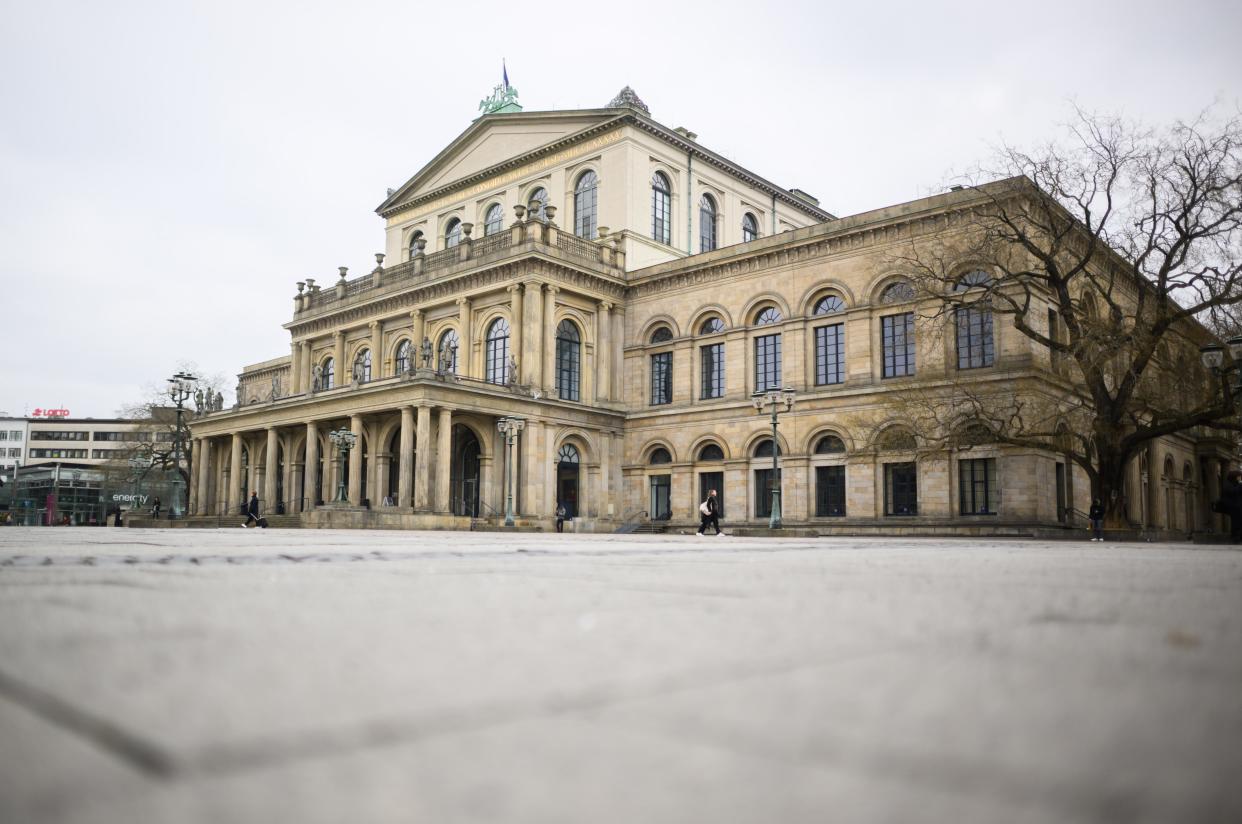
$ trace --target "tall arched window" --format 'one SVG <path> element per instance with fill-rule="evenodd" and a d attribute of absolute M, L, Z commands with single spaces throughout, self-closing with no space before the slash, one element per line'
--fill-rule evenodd
<path fill-rule="evenodd" d="M 837 384 L 844 382 L 845 372 L 844 322 L 815 326 L 815 381 L 817 385 Z M 843 299 L 834 293 L 822 297 L 817 301 L 813 309 L 813 315 L 829 315 L 841 312 L 846 308 Z"/>
<path fill-rule="evenodd" d="M 546 208 L 549 201 L 549 197 L 547 192 L 543 187 L 533 190 L 528 199 L 528 209 L 530 203 L 537 203 L 539 208 L 533 213 L 528 216 L 542 220 L 546 220 Z"/>
<path fill-rule="evenodd" d="M 486 210 L 484 225 L 484 236 L 493 235 L 503 230 L 503 209 L 499 203 L 494 203 Z"/>
<path fill-rule="evenodd" d="M 755 366 L 755 392 L 781 387 L 782 380 L 781 371 L 781 333 L 776 332 L 769 334 L 756 336 L 754 340 Z M 759 311 L 755 317 L 754 325 L 759 326 L 773 325 L 781 322 L 783 318 L 778 308 L 769 306 Z"/>
<path fill-rule="evenodd" d="M 369 382 L 371 379 L 371 374 L 372 360 L 370 348 L 366 348 L 359 351 L 355 357 L 352 375 L 353 380 L 359 383 Z"/>
<path fill-rule="evenodd" d="M 459 244 L 461 239 L 461 223 L 459 219 L 453 218 L 446 224 L 445 233 L 445 248 L 452 248 Z"/>
<path fill-rule="evenodd" d="M 487 381 L 496 384 L 505 384 L 509 382 L 509 343 L 510 329 L 508 321 L 503 318 L 498 318 L 489 325 L 486 337 L 486 351 L 485 376 Z"/>
<path fill-rule="evenodd" d="M 709 194 L 704 194 L 700 200 L 700 252 L 708 252 L 717 248 L 717 208 L 715 200 Z"/>
<path fill-rule="evenodd" d="M 580 334 L 575 324 L 566 319 L 561 321 L 556 330 L 556 385 L 559 398 L 565 400 L 576 401 L 580 400 Z"/>
<path fill-rule="evenodd" d="M 586 239 L 592 239 L 596 238 L 597 222 L 597 176 L 594 171 L 588 170 L 579 177 L 575 189 L 574 204 L 575 234 Z"/>
<path fill-rule="evenodd" d="M 459 337 L 457 331 L 450 328 L 440 336 L 436 351 L 440 371 L 456 374 L 458 369 L 458 355 Z"/>
<path fill-rule="evenodd" d="M 748 212 L 744 214 L 742 222 L 742 234 L 743 242 L 749 242 L 758 238 L 759 234 L 758 222 L 754 215 Z"/>
<path fill-rule="evenodd" d="M 957 331 L 958 369 L 966 369 L 992 366 L 994 359 L 993 317 L 987 293 L 983 293 L 968 305 L 960 305 L 955 310 Z M 992 280 L 986 271 L 976 270 L 963 275 L 954 285 L 954 292 L 963 293 L 977 287 L 988 288 Z"/>
<path fill-rule="evenodd" d="M 701 448 L 698 455 L 699 462 L 717 462 L 725 460 L 722 448 L 718 444 L 712 443 L 708 443 Z"/>
<path fill-rule="evenodd" d="M 651 183 L 652 189 L 652 237 L 658 242 L 665 244 L 671 244 L 671 188 L 667 177 L 662 173 L 657 171 L 653 174 Z"/>
<path fill-rule="evenodd" d="M 322 389 L 329 389 L 335 387 L 335 362 L 333 357 L 327 357 L 322 365 L 321 371 Z"/>
<path fill-rule="evenodd" d="M 418 241 L 423 238 L 423 231 L 415 231 L 410 236 L 408 246 L 409 259 L 412 259 L 418 253 Z"/>
<path fill-rule="evenodd" d="M 715 316 L 711 316 L 703 321 L 700 327 L 699 334 L 704 335 L 712 334 L 724 331 L 725 327 L 723 320 L 719 317 Z"/>
<path fill-rule="evenodd" d="M 756 443 L 752 451 L 752 456 L 756 458 L 768 458 L 772 457 L 773 446 L 773 442 L 771 438 L 765 438 Z M 777 445 L 777 455 L 779 456 L 784 454 Z"/>
<path fill-rule="evenodd" d="M 652 451 L 648 462 L 653 465 L 668 464 L 672 462 L 672 457 L 668 450 L 662 447 L 658 447 Z"/>
<path fill-rule="evenodd" d="M 395 369 L 397 375 L 402 374 L 411 370 L 412 343 L 410 339 L 403 339 L 397 348 L 395 355 Z"/>

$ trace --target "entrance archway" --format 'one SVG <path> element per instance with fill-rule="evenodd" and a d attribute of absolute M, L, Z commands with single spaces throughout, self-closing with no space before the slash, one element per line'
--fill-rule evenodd
<path fill-rule="evenodd" d="M 579 499 L 579 487 L 581 458 L 578 450 L 574 445 L 566 443 L 559 449 L 556 474 L 556 502 L 564 506 L 568 518 L 578 517 Z"/>
<path fill-rule="evenodd" d="M 470 427 L 458 424 L 453 427 L 453 457 L 450 474 L 451 496 L 451 507 L 453 514 L 461 516 L 478 517 L 479 512 L 481 449 L 478 438 Z"/>

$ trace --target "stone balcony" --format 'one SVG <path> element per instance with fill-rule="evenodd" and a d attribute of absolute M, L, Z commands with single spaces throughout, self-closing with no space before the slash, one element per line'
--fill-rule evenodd
<path fill-rule="evenodd" d="M 409 261 L 390 267 L 383 267 L 383 255 L 377 255 L 378 265 L 371 273 L 347 281 L 345 267 L 341 267 L 341 279 L 331 287 L 322 288 L 311 279 L 299 283 L 299 292 L 294 298 L 294 323 L 453 276 L 482 267 L 496 264 L 525 255 L 539 255 L 619 282 L 625 279 L 625 253 L 610 236 L 592 242 L 561 230 L 554 222 L 532 219 L 516 222 L 508 229 L 476 240 L 470 237 L 472 226 L 463 224 L 463 238 L 459 245 L 430 254 L 424 254 L 421 249 Z"/>

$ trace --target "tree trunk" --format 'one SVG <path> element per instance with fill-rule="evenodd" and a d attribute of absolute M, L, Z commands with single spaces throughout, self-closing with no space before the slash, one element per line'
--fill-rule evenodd
<path fill-rule="evenodd" d="M 1092 498 L 1100 500 L 1104 510 L 1104 526 L 1108 529 L 1127 529 L 1130 525 L 1127 519 L 1127 503 L 1125 484 L 1125 474 L 1129 456 L 1122 453 L 1120 449 L 1108 445 L 1097 448 L 1097 474 L 1093 481 Z"/>

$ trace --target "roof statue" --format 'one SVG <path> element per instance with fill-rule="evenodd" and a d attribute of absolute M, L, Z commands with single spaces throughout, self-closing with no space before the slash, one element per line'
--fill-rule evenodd
<path fill-rule="evenodd" d="M 522 111 L 522 107 L 517 101 L 518 90 L 510 85 L 507 74 L 507 69 L 502 60 L 502 84 L 495 86 L 491 96 L 480 101 L 479 108 L 483 115 L 498 113 L 510 113 Z"/>
<path fill-rule="evenodd" d="M 606 108 L 613 108 L 628 107 L 638 109 L 650 115 L 649 107 L 636 95 L 632 88 L 627 85 L 610 101 Z"/>

